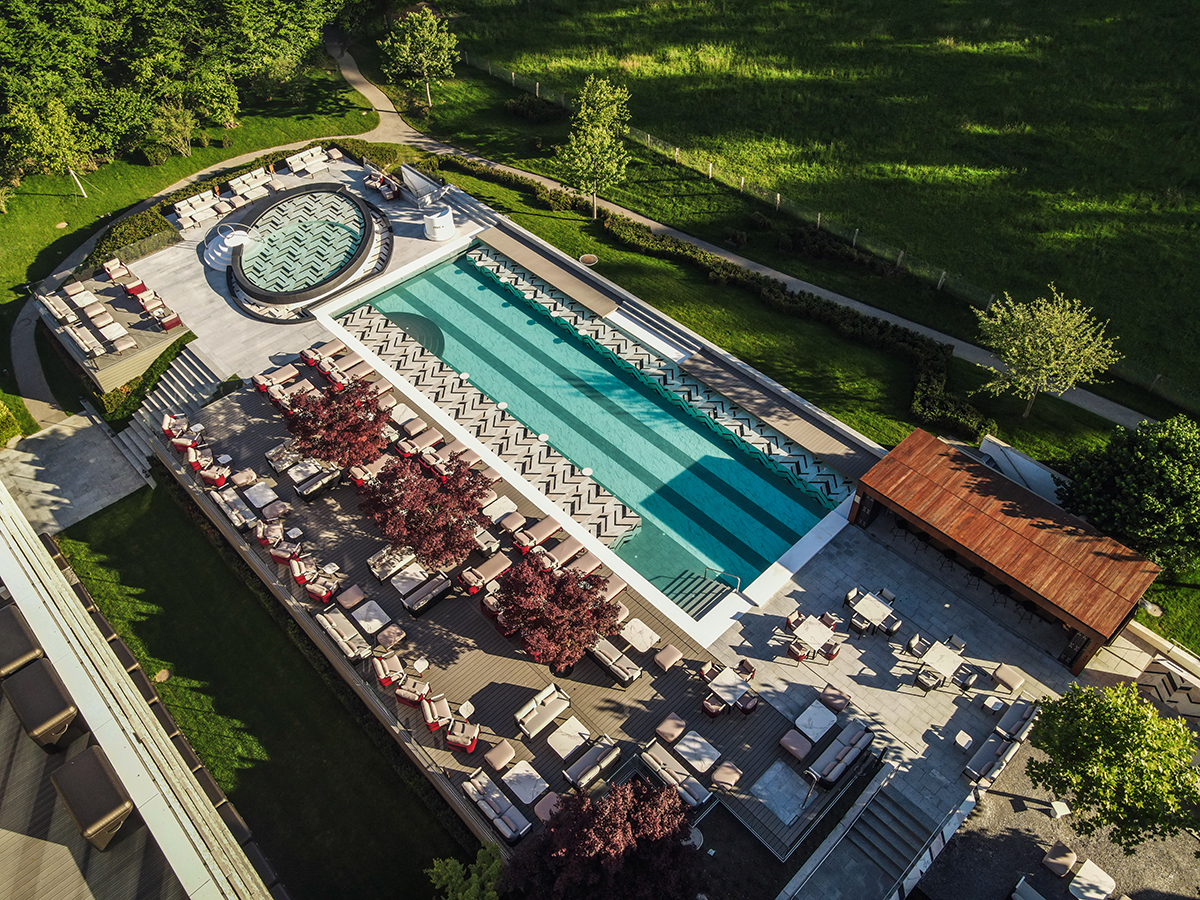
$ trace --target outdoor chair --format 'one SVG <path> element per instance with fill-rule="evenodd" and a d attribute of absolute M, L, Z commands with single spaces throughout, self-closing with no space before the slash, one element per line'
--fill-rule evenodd
<path fill-rule="evenodd" d="M 965 650 L 966 645 L 964 640 L 956 635 L 952 635 L 946 640 L 947 645 L 961 655 Z"/>
<path fill-rule="evenodd" d="M 1077 854 L 1061 841 L 1057 841 L 1049 850 L 1043 858 L 1042 863 L 1047 869 L 1060 878 L 1068 875 L 1078 859 Z"/>
<path fill-rule="evenodd" d="M 922 639 L 919 633 L 912 636 L 905 646 L 905 650 L 908 654 L 918 658 L 924 655 L 931 645 Z"/>
<path fill-rule="evenodd" d="M 726 704 L 721 698 L 714 694 L 709 694 L 703 702 L 703 710 L 706 716 L 712 718 L 716 718 L 724 712 L 726 708 Z"/>
<path fill-rule="evenodd" d="M 470 754 L 475 750 L 480 730 L 480 726 L 464 720 L 454 720 L 450 726 L 446 736 L 446 743 L 449 748 Z"/>
<path fill-rule="evenodd" d="M 848 591 L 845 597 L 843 604 L 844 607 L 853 608 L 858 599 L 862 593 L 858 586 Z"/>
<path fill-rule="evenodd" d="M 200 476 L 202 480 L 207 486 L 214 487 L 223 487 L 227 478 L 231 472 L 230 468 L 226 466 L 210 466 L 200 471 Z"/>
<path fill-rule="evenodd" d="M 700 676 L 705 683 L 711 683 L 723 669 L 721 665 L 711 661 L 706 661 L 700 669 Z"/>
<path fill-rule="evenodd" d="M 751 691 L 746 691 L 738 700 L 735 705 L 740 712 L 745 715 L 749 715 L 757 709 L 759 703 L 759 699 L 757 694 Z"/>
<path fill-rule="evenodd" d="M 957 552 L 949 548 L 941 549 L 942 558 L 940 567 L 943 569 L 950 568 L 957 564 L 958 558 Z"/>
<path fill-rule="evenodd" d="M 986 573 L 980 568 L 976 566 L 972 566 L 967 571 L 966 585 L 968 588 L 976 586 L 986 579 Z"/>
<path fill-rule="evenodd" d="M 450 705 L 444 694 L 440 694 L 430 698 L 421 698 L 420 706 L 426 725 L 431 732 L 451 724 L 453 720 Z"/>
<path fill-rule="evenodd" d="M 898 516 L 895 516 L 891 530 L 893 540 L 899 536 L 906 536 L 909 530 L 909 526 L 906 520 Z"/>
<path fill-rule="evenodd" d="M 797 661 L 797 663 L 805 661 L 809 658 L 810 651 L 803 643 L 797 640 L 792 642 L 789 646 L 787 652 L 788 657 Z"/>
<path fill-rule="evenodd" d="M 189 466 L 195 471 L 200 471 L 210 466 L 213 462 L 213 454 L 211 449 L 207 447 L 199 448 L 193 447 L 187 449 L 186 456 Z"/>
<path fill-rule="evenodd" d="M 294 558 L 289 561 L 290 573 L 297 585 L 304 586 L 311 579 L 317 575 L 318 569 L 312 557 L 306 556 L 302 558 Z"/>
<path fill-rule="evenodd" d="M 891 605 L 895 605 L 897 602 L 897 597 L 890 589 L 884 588 L 879 591 L 880 597 L 886 602 Z"/>
<path fill-rule="evenodd" d="M 999 604 L 1007 607 L 1008 600 L 1011 596 L 1011 588 L 1005 584 L 997 584 L 992 586 L 992 593 L 993 605 Z"/>
<path fill-rule="evenodd" d="M 255 527 L 255 536 L 261 546 L 266 547 L 271 547 L 283 540 L 284 536 L 283 525 L 278 522 L 269 522 L 259 521 Z"/>
<path fill-rule="evenodd" d="M 794 632 L 796 628 L 805 617 L 806 616 L 797 609 L 788 615 L 785 620 L 785 629 L 789 632 Z"/>
<path fill-rule="evenodd" d="M 926 693 L 939 687 L 942 682 L 942 678 L 936 673 L 922 667 L 916 674 L 914 678 L 914 684 Z"/>
<path fill-rule="evenodd" d="M 403 660 L 392 651 L 387 651 L 383 654 L 372 656 L 372 664 L 376 677 L 381 686 L 387 687 L 397 680 L 403 678 L 404 668 Z"/>
<path fill-rule="evenodd" d="M 408 675 L 396 688 L 396 697 L 399 702 L 411 707 L 419 707 L 423 699 L 428 693 L 430 689 L 428 682 L 422 682 L 416 676 Z"/>
<path fill-rule="evenodd" d="M 333 591 L 338 587 L 338 581 L 335 576 L 323 573 L 308 581 L 304 586 L 308 596 L 323 603 L 331 602 Z"/>
<path fill-rule="evenodd" d="M 840 650 L 840 645 L 834 641 L 828 641 L 820 648 L 818 652 L 820 656 L 831 662 L 835 660 Z"/>
<path fill-rule="evenodd" d="M 832 630 L 835 630 L 840 621 L 835 615 L 827 611 L 821 615 L 820 620 L 821 622 Z"/>
<path fill-rule="evenodd" d="M 871 622 L 857 614 L 853 614 L 849 622 L 849 630 L 853 633 L 863 637 L 871 628 Z"/>
<path fill-rule="evenodd" d="M 756 668 L 747 658 L 740 659 L 736 670 L 738 674 L 748 681 L 754 680 L 756 673 Z"/>
<path fill-rule="evenodd" d="M 965 666 L 959 669 L 952 678 L 953 683 L 965 694 L 973 688 L 978 678 L 978 673 L 969 667 Z"/>
<path fill-rule="evenodd" d="M 189 423 L 187 417 L 181 414 L 164 413 L 161 420 L 161 429 L 165 437 L 169 439 L 180 435 L 187 431 Z"/>
<path fill-rule="evenodd" d="M 887 637 L 893 637 L 899 631 L 904 621 L 895 616 L 891 616 L 883 623 L 884 632 Z"/>

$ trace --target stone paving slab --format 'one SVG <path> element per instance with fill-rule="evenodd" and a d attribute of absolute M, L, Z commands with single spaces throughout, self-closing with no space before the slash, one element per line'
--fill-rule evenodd
<path fill-rule="evenodd" d="M 83 416 L 73 416 L 17 443 L 16 448 L 0 451 L 0 476 L 35 530 L 56 534 L 146 485 L 102 427 Z"/>

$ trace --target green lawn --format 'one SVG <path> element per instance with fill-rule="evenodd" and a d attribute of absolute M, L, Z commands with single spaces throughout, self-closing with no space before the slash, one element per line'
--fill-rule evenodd
<path fill-rule="evenodd" d="M 625 183 L 609 191 L 607 197 L 624 206 L 720 246 L 727 246 L 730 233 L 740 233 L 746 242 L 737 252 L 791 275 L 968 340 L 977 340 L 976 320 L 968 304 L 933 290 L 928 284 L 908 275 L 873 271 L 866 267 L 837 258 L 815 258 L 781 247 L 781 239 L 794 235 L 799 223 L 750 197 L 670 161 L 643 147 L 631 146 L 632 160 Z M 432 111 L 422 109 L 423 96 L 385 85 L 384 89 L 413 125 L 454 144 L 517 167 L 553 177 L 560 177 L 552 147 L 566 138 L 567 119 L 536 125 L 503 110 L 504 101 L 521 93 L 470 68 L 460 67 L 457 76 L 438 87 Z M 1163 419 L 1180 412 L 1178 407 L 1124 381 L 1089 386 L 1097 393 L 1141 411 L 1150 418 Z M 369 78 L 380 79 L 375 50 L 366 43 L 353 48 Z"/>
<path fill-rule="evenodd" d="M 1163 0 L 1061 4 L 1019 0 L 1002 6 L 927 0 L 891 6 L 867 0 L 690 0 L 633 4 L 611 0 L 543 0 L 515 5 L 497 0 L 452 0 L 462 46 L 556 89 L 576 89 L 591 72 L 611 77 L 630 88 L 632 124 L 923 258 L 961 274 L 986 289 L 1028 298 L 1052 280 L 1111 320 L 1127 356 L 1173 378 L 1196 384 L 1200 330 L 1173 336 L 1164 352 L 1160 325 L 1194 315 L 1200 270 L 1191 263 L 1200 253 L 1200 166 L 1194 86 L 1200 78 L 1200 18 L 1194 8 Z"/>
<path fill-rule="evenodd" d="M 630 251 L 607 236 L 601 226 L 571 211 L 554 212 L 532 205 L 530 195 L 447 168 L 443 176 L 573 257 L 588 252 L 598 254 L 597 271 L 883 445 L 894 446 L 917 425 L 909 413 L 913 383 L 911 366 L 887 354 L 867 348 L 840 336 L 826 326 L 781 313 L 741 289 L 714 285 L 695 268 Z M 1112 426 L 1098 417 L 1051 397 L 1039 397 L 1029 421 L 1020 418 L 1024 402 L 979 396 L 973 400 L 999 423 L 999 437 L 1043 460 L 1055 460 L 1083 446 L 1091 446 L 1104 441 Z M 962 393 L 977 388 L 985 379 L 984 372 L 958 359 L 951 364 L 950 387 Z"/>
<path fill-rule="evenodd" d="M 1138 611 L 1137 620 L 1145 626 L 1185 647 L 1195 654 L 1200 655 L 1200 564 L 1180 572 L 1163 573 L 1147 593 L 1147 598 L 1163 608 L 1163 616 L 1158 618 L 1153 617 L 1143 610 Z"/>
<path fill-rule="evenodd" d="M 149 674 L 167 668 L 172 677 L 158 687 L 163 700 L 204 762 L 247 821 L 295 897 L 322 900 L 366 897 L 433 898 L 433 889 L 422 872 L 435 857 L 466 856 L 457 842 L 399 776 L 356 718 L 346 710 L 292 640 L 164 490 L 146 488 L 69 529 L 60 540 L 63 551 L 107 617 Z"/>
<path fill-rule="evenodd" d="M 329 135 L 361 133 L 376 126 L 378 117 L 364 97 L 349 88 L 329 60 L 309 71 L 295 93 L 244 111 L 236 130 L 208 129 L 213 138 L 231 137 L 231 147 L 195 147 L 191 157 L 172 156 L 163 166 L 149 167 L 139 159 L 114 161 L 83 177 L 89 199 L 80 198 L 68 176 L 33 176 L 23 179 L 8 204 L 8 213 L 0 216 L 0 399 L 16 411 L 27 434 L 37 429 L 16 393 L 16 381 L 12 372 L 9 333 L 25 300 L 24 283 L 42 280 L 84 240 L 109 223 L 116 215 L 192 173 L 229 158 L 278 145 Z"/>

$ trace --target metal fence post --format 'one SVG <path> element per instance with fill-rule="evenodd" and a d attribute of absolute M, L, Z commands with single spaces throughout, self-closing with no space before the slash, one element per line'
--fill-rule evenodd
<path fill-rule="evenodd" d="M 822 214 L 818 212 L 816 223 L 817 230 L 820 230 L 821 226 L 821 222 Z"/>
<path fill-rule="evenodd" d="M 776 192 L 776 201 L 775 208 L 777 212 L 780 207 L 781 197 L 780 193 Z"/>
<path fill-rule="evenodd" d="M 713 175 L 713 163 L 710 161 L 708 165 L 708 178 L 711 179 Z"/>
<path fill-rule="evenodd" d="M 535 81 L 535 97 L 540 98 L 540 83 Z"/>
<path fill-rule="evenodd" d="M 745 186 L 745 178 L 743 174 L 740 179 L 740 190 L 744 192 Z"/>
<path fill-rule="evenodd" d="M 677 165 L 679 161 L 679 148 L 675 146 L 674 151 L 674 160 Z"/>
<path fill-rule="evenodd" d="M 510 73 L 512 86 L 515 87 L 515 71 L 511 72 Z"/>
<path fill-rule="evenodd" d="M 942 288 L 946 279 L 947 275 L 946 271 L 943 270 L 937 284 L 936 289 L 940 291 Z"/>
<path fill-rule="evenodd" d="M 859 234 L 859 230 L 860 229 L 856 228 L 852 241 L 852 247 L 856 248 L 857 240 Z"/>
<path fill-rule="evenodd" d="M 898 267 L 902 265 L 905 254 L 905 251 L 901 250 L 897 259 L 896 264 Z"/>

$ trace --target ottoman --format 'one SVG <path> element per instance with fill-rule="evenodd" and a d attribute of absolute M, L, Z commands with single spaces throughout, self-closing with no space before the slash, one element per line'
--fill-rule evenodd
<path fill-rule="evenodd" d="M 851 699 L 850 695 L 842 691 L 831 684 L 826 684 L 819 696 L 820 702 L 830 710 L 836 713 L 843 711 L 849 704 Z"/>
<path fill-rule="evenodd" d="M 682 660 L 683 656 L 682 652 L 672 644 L 668 644 L 663 650 L 659 651 L 654 658 L 655 663 L 664 673 Z"/>
<path fill-rule="evenodd" d="M 512 761 L 515 756 L 515 750 L 508 740 L 504 740 L 495 745 L 484 755 L 484 759 L 490 767 L 495 771 L 500 771 L 504 768 Z"/>
<path fill-rule="evenodd" d="M 717 788 L 727 790 L 732 790 L 738 783 L 743 773 L 736 765 L 729 761 L 725 761 L 714 771 L 711 782 L 713 788 Z"/>
<path fill-rule="evenodd" d="M 672 743 L 678 739 L 684 732 L 686 728 L 686 721 L 673 712 L 656 727 L 656 735 L 665 743 Z"/>

